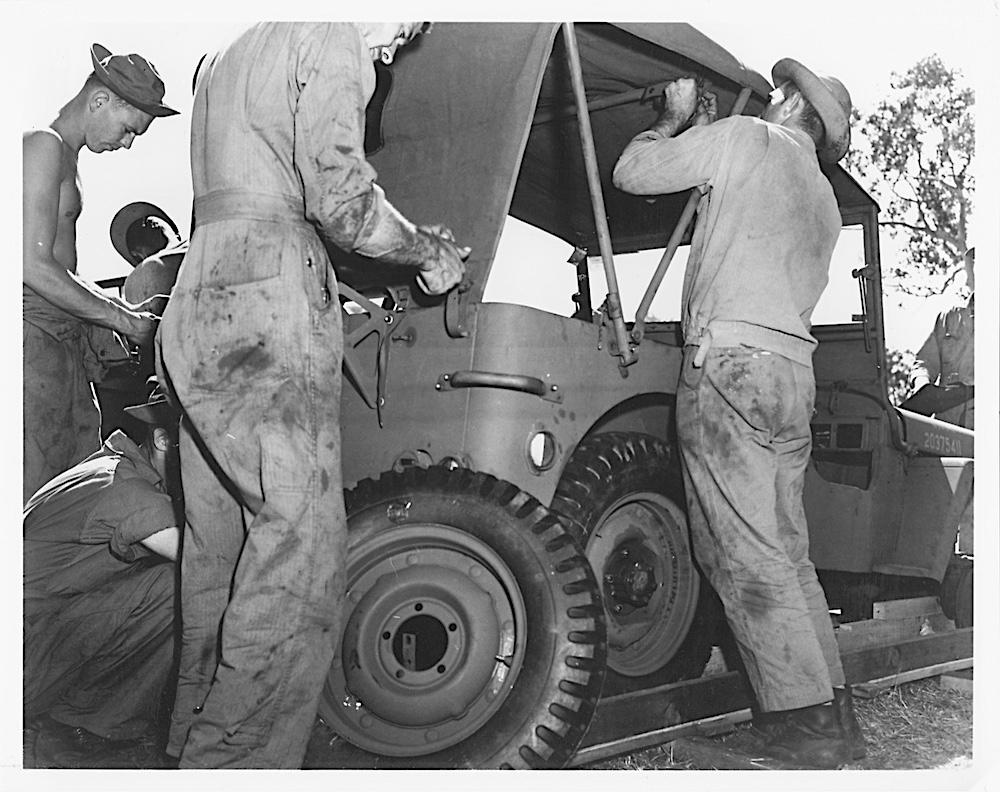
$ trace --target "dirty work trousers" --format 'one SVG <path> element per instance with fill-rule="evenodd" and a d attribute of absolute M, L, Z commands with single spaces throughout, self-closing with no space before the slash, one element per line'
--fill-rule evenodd
<path fill-rule="evenodd" d="M 175 568 L 173 563 L 136 563 L 101 588 L 41 603 L 26 602 L 24 618 L 24 710 L 26 723 L 43 712 L 60 723 L 84 729 L 105 738 L 117 740 L 140 738 L 153 730 L 162 692 L 168 680 L 174 649 L 174 624 Z"/>
<path fill-rule="evenodd" d="M 100 448 L 100 414 L 85 369 L 84 360 L 87 341 L 78 328 L 65 334 L 60 339 L 28 322 L 23 322 L 23 499 L 24 503 L 44 484 Z"/>
<path fill-rule="evenodd" d="M 766 350 L 742 346 L 712 348 L 700 369 L 691 364 L 698 347 L 686 347 L 677 397 L 677 426 L 695 555 L 720 597 L 762 711 L 788 710 L 831 700 L 831 687 L 845 682 L 826 600 L 808 556 L 808 532 L 801 494 L 811 449 L 810 419 L 816 394 L 812 368 Z"/>
<path fill-rule="evenodd" d="M 186 416 L 180 451 L 187 523 L 183 539 L 181 581 L 182 649 L 168 752 L 180 756 L 180 767 L 300 767 L 314 720 L 317 704 L 339 635 L 347 531 L 341 483 L 339 414 L 342 347 L 340 307 L 327 257 L 311 226 L 233 219 L 207 223 L 201 220 L 158 333 L 161 374 L 177 395 Z"/>

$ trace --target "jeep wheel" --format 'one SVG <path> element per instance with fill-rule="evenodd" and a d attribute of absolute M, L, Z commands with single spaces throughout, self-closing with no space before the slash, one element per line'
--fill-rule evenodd
<path fill-rule="evenodd" d="M 601 585 L 606 612 L 608 643 L 608 674 L 604 693 L 621 692 L 700 676 L 709 659 L 718 615 L 717 600 L 707 584 L 701 585 L 700 576 L 691 556 L 680 476 L 670 446 L 654 437 L 631 433 L 605 433 L 583 440 L 566 466 L 552 502 L 552 509 L 559 514 L 582 546 Z"/>
<path fill-rule="evenodd" d="M 352 758 L 351 766 L 418 768 L 558 768 L 569 760 L 589 726 L 603 682 L 606 649 L 602 608 L 592 572 L 569 533 L 545 507 L 518 487 L 485 474 L 437 467 L 383 474 L 378 481 L 365 480 L 347 495 L 349 534 L 346 607 L 341 647 L 329 673 L 318 714 L 343 738 L 363 752 Z"/>

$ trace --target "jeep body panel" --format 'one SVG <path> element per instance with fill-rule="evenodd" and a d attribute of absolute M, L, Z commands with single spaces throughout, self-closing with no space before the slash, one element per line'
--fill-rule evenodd
<path fill-rule="evenodd" d="M 599 242 L 562 36 L 556 24 L 440 24 L 394 64 L 395 86 L 383 110 L 384 148 L 370 157 L 388 197 L 417 223 L 446 223 L 461 243 L 471 245 L 467 282 L 440 301 L 411 294 L 379 345 L 374 334 L 347 353 L 356 369 L 380 381 L 382 404 L 345 384 L 342 413 L 345 486 L 400 466 L 445 463 L 471 467 L 511 481 L 548 504 L 570 453 L 595 431 L 631 430 L 670 439 L 681 349 L 676 324 L 649 325 L 638 348 L 637 361 L 623 369 L 616 358 L 611 329 L 600 314 L 569 319 L 529 307 L 481 302 L 506 217 L 513 216 L 594 254 Z M 836 193 L 844 224 L 864 229 L 864 262 L 853 273 L 859 284 L 859 312 L 850 323 L 813 327 L 819 345 L 813 358 L 817 385 L 813 456 L 804 491 L 814 564 L 821 569 L 941 577 L 968 490 L 949 471 L 965 469 L 965 462 L 945 463 L 939 458 L 971 455 L 971 433 L 898 410 L 888 400 L 876 203 L 853 178 L 837 165 L 822 165 Z M 603 200 L 614 253 L 664 247 L 687 201 L 685 194 L 648 197 L 626 195 L 613 187 L 610 172 L 627 141 L 655 118 L 652 88 L 678 76 L 697 74 L 719 98 L 720 114 L 729 112 L 741 91 L 750 91 L 743 113 L 758 114 L 771 85 L 688 25 L 579 23 L 575 27 Z M 371 297 L 406 281 L 408 274 L 332 250 L 342 280 Z M 531 464 L 530 443 L 539 432 L 547 434 L 542 470 Z M 538 261 L 538 267 L 568 266 L 561 262 Z"/>

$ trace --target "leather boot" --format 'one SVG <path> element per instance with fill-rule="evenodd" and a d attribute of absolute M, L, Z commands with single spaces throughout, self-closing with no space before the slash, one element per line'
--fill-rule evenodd
<path fill-rule="evenodd" d="M 837 717 L 850 750 L 851 758 L 855 760 L 863 759 L 867 753 L 864 737 L 859 723 L 854 712 L 853 699 L 850 686 L 846 685 L 841 688 L 834 688 L 834 707 L 837 713 Z"/>
<path fill-rule="evenodd" d="M 850 751 L 833 704 L 829 702 L 786 712 L 781 720 L 772 730 L 762 749 L 767 754 L 795 767 L 822 769 L 835 769 L 850 759 Z"/>

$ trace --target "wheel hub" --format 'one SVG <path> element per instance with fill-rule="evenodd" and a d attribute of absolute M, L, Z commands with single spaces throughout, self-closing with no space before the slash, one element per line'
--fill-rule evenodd
<path fill-rule="evenodd" d="M 524 619 L 522 602 L 511 598 L 513 584 L 501 560 L 477 540 L 446 528 L 427 525 L 395 530 L 393 539 L 372 543 L 366 558 L 360 558 L 349 579 L 348 614 L 339 654 L 334 659 L 327 685 L 338 704 L 333 714 L 337 729 L 355 745 L 377 753 L 399 756 L 423 755 L 450 746 L 476 731 L 502 703 L 520 667 L 515 624 Z"/>
<path fill-rule="evenodd" d="M 659 585 L 656 575 L 657 562 L 654 554 L 641 540 L 628 540 L 617 546 L 613 554 L 609 557 L 604 574 L 605 592 L 615 613 L 625 615 L 636 609 L 648 606 L 652 596 Z"/>

